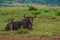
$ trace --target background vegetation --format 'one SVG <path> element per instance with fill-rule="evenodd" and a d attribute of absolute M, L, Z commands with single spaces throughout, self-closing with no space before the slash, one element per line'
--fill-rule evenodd
<path fill-rule="evenodd" d="M 56 6 L 60 6 L 60 0 L 0 0 L 0 6 L 14 6 L 15 4 L 16 6 L 20 4 L 22 3 L 25 4 L 40 4 L 47 5 Z M 16 5 L 16 4 L 17 4 L 17 5 Z"/>

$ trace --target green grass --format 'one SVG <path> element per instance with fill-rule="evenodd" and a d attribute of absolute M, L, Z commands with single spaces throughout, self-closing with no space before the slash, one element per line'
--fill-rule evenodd
<path fill-rule="evenodd" d="M 34 10 L 30 11 L 32 10 L 28 11 L 30 10 L 26 9 L 27 10 L 23 9 L 21 10 L 20 8 L 0 8 L 0 30 L 4 30 L 8 22 L 12 20 L 16 21 L 17 20 L 21 20 L 22 19 L 24 14 L 29 15 L 33 15 L 33 14 L 37 15 L 37 18 L 34 20 L 33 25 L 33 30 L 31 31 L 27 30 L 23 31 L 25 30 L 14 31 L 10 31 L 0 32 L 0 34 L 21 34 L 22 32 L 22 34 L 35 35 L 60 35 L 60 8 L 50 8 L 46 9 Z"/>

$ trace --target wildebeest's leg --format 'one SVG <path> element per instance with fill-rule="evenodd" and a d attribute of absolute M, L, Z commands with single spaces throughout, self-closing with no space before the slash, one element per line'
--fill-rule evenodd
<path fill-rule="evenodd" d="M 18 30 L 18 26 L 15 22 L 13 25 L 13 30 Z"/>

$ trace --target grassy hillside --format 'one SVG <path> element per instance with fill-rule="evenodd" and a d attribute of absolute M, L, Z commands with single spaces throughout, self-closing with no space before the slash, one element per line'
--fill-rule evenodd
<path fill-rule="evenodd" d="M 40 7 L 40 9 L 34 10 L 34 9 L 31 9 L 31 7 L 2 7 L 2 8 L 0 8 L 0 34 L 20 34 L 22 32 L 23 34 L 27 32 L 27 34 L 29 34 L 29 35 L 60 35 L 60 7 L 54 7 L 53 9 L 52 7 L 44 7 L 42 8 Z M 23 16 L 25 13 L 26 15 L 33 15 L 33 14 L 36 14 L 37 15 L 37 18 L 34 20 L 34 22 L 33 22 L 33 30 L 32 31 L 25 30 L 25 31 L 22 30 L 21 31 L 9 31 L 8 32 L 6 31 L 5 32 L 1 30 L 4 30 L 8 22 L 14 19 L 14 21 L 23 19 Z M 33 7 L 32 7 L 33 8 Z M 31 10 L 30 9 L 31 9 Z"/>

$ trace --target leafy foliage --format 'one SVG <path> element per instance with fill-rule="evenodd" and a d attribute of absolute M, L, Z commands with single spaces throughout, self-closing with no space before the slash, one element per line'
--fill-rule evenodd
<path fill-rule="evenodd" d="M 59 13 L 58 11 L 57 16 L 60 16 L 60 12 Z"/>
<path fill-rule="evenodd" d="M 37 10 L 35 7 L 31 6 L 29 6 L 29 10 L 32 11 L 33 10 Z"/>

